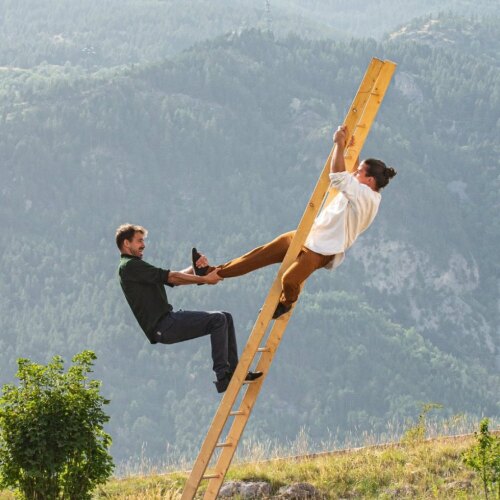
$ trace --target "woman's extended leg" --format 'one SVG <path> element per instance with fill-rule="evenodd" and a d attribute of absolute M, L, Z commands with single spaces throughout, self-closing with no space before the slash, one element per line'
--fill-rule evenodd
<path fill-rule="evenodd" d="M 218 274 L 223 278 L 229 278 L 243 275 L 260 268 L 273 264 L 281 262 L 284 258 L 295 233 L 295 231 L 290 231 L 279 236 L 270 242 L 254 249 L 247 253 L 237 258 L 231 260 L 226 263 L 221 265 Z"/>

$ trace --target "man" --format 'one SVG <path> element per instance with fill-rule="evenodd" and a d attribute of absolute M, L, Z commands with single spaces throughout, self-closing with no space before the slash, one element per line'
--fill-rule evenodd
<path fill-rule="evenodd" d="M 339 126 L 333 137 L 336 147 L 332 156 L 330 176 L 331 184 L 340 192 L 328 206 L 324 208 L 316 219 L 298 257 L 285 272 L 282 277 L 282 292 L 279 303 L 273 316 L 276 319 L 289 311 L 299 295 L 302 283 L 316 270 L 323 267 L 334 269 L 343 261 L 345 252 L 354 243 L 358 236 L 368 228 L 376 216 L 381 199 L 380 190 L 388 184 L 390 179 L 396 175 L 396 171 L 378 159 L 366 159 L 360 164 L 353 175 L 345 171 L 344 153 L 347 142 L 347 127 Z M 217 272 L 221 278 L 226 278 L 240 276 L 262 267 L 282 261 L 296 231 L 292 231 L 281 235 L 274 240 L 220 266 L 216 269 L 207 265 L 203 266 L 199 261 L 193 263 L 196 274 Z M 355 143 L 352 137 L 351 145 Z"/>
<path fill-rule="evenodd" d="M 121 254 L 119 269 L 119 278 L 122 289 L 136 319 L 149 340 L 153 344 L 160 343 L 171 344 L 207 335 L 211 337 L 213 368 L 217 378 L 215 385 L 219 393 L 225 391 L 238 362 L 238 358 L 235 331 L 232 316 L 226 312 L 180 311 L 174 312 L 168 300 L 164 286 L 174 287 L 179 285 L 198 284 L 214 285 L 222 279 L 215 269 L 201 277 L 195 274 L 192 267 L 179 271 L 172 271 L 152 266 L 143 260 L 147 230 L 140 226 L 125 223 L 116 230 L 116 242 Z M 263 372 L 248 372 L 246 380 L 254 380 L 261 376 Z M 206 256 L 200 255 L 195 264 L 199 266 L 207 266 Z"/>

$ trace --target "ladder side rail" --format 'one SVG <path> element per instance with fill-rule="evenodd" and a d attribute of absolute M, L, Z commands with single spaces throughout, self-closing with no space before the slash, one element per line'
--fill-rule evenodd
<path fill-rule="evenodd" d="M 269 301 L 275 299 L 277 303 L 281 288 L 279 280 L 275 280 L 268 295 L 266 302 L 258 317 L 229 385 L 223 396 L 206 436 L 190 475 L 186 483 L 181 500 L 191 500 L 194 496 L 212 457 L 214 450 L 233 407 L 247 373 L 263 338 L 274 311 Z"/>
<path fill-rule="evenodd" d="M 270 350 L 262 355 L 256 369 L 265 372 L 263 376 L 250 384 L 245 393 L 239 408 L 244 410 L 245 414 L 244 418 L 235 418 L 227 435 L 227 441 L 233 445 L 229 448 L 224 448 L 219 455 L 214 469 L 221 473 L 209 481 L 204 497 L 205 500 L 216 499 L 224 480 L 225 473 L 228 469 L 235 454 L 237 445 L 249 420 L 252 411 L 265 379 L 273 360 L 289 321 L 291 314 L 289 314 L 285 317 L 275 322 L 266 345 Z"/>
<path fill-rule="evenodd" d="M 306 238 L 327 191 L 329 184 L 328 176 L 333 148 L 331 152 L 297 229 L 296 234 L 280 267 L 278 273 L 252 331 L 231 382 L 220 404 L 187 482 L 181 500 L 189 500 L 193 498 L 204 474 L 243 382 L 245 376 L 253 360 L 266 331 L 281 293 L 281 276 L 297 256 Z M 364 108 L 372 89 L 384 63 L 377 59 L 373 59 L 367 71 L 346 119 L 347 123 L 356 123 L 360 117 L 360 110 Z"/>
<path fill-rule="evenodd" d="M 358 116 L 360 120 L 355 126 L 356 136 L 356 150 L 360 152 L 362 148 L 380 105 L 390 82 L 395 66 L 391 65 L 383 68 L 377 81 L 376 87 L 367 99 L 365 108 L 362 114 Z M 248 388 L 243 400 L 246 411 L 246 418 L 234 420 L 228 435 L 228 440 L 234 445 L 230 448 L 224 449 L 219 456 L 215 467 L 216 471 L 227 471 L 236 450 L 236 445 L 239 441 L 264 381 L 264 375 L 257 383 Z M 291 315 L 290 313 L 281 320 L 275 322 L 268 339 L 266 347 L 270 347 L 270 356 L 261 357 L 256 369 L 267 375 L 268 370 Z M 225 476 L 221 473 L 218 477 L 210 480 L 205 496 L 205 500 L 216 498 Z M 354 165 L 355 157 L 350 163 Z M 357 126 L 360 122 L 361 126 Z"/>
<path fill-rule="evenodd" d="M 347 113 L 343 123 L 347 128 L 348 134 L 353 135 L 357 124 L 360 120 L 370 96 L 375 86 L 381 70 L 386 62 L 374 57 L 371 61 L 353 101 Z M 320 208 L 320 212 L 333 198 L 339 192 L 330 186 L 328 191 L 324 198 Z M 348 160 L 351 159 L 347 148 L 344 156 L 347 163 L 351 164 Z M 333 147 L 331 153 L 327 160 L 328 165 L 331 161 L 331 156 L 333 153 Z M 346 164 L 347 170 L 352 171 L 352 167 L 356 159 L 355 157 L 350 169 Z"/>

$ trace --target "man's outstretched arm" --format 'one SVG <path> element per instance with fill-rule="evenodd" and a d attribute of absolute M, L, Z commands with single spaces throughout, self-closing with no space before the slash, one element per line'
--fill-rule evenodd
<path fill-rule="evenodd" d="M 193 273 L 192 266 L 183 271 L 170 271 L 168 275 L 168 284 L 174 285 L 205 284 L 214 285 L 223 279 L 217 273 L 218 269 L 215 269 L 209 273 L 204 276 L 199 276 Z"/>

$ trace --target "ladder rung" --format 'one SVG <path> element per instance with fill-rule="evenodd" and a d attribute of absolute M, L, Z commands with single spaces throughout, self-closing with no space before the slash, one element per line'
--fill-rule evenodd
<path fill-rule="evenodd" d="M 257 349 L 257 352 L 270 352 L 270 348 L 268 347 L 261 347 Z"/>
<path fill-rule="evenodd" d="M 244 415 L 247 413 L 241 410 L 235 410 L 237 411 L 232 411 L 230 412 L 230 416 L 235 416 Z"/>
<path fill-rule="evenodd" d="M 207 474 L 202 477 L 202 479 L 216 479 L 220 477 L 220 474 Z"/>
<path fill-rule="evenodd" d="M 230 447 L 234 445 L 230 442 L 220 442 L 222 443 L 218 443 L 217 442 L 216 447 Z"/>

